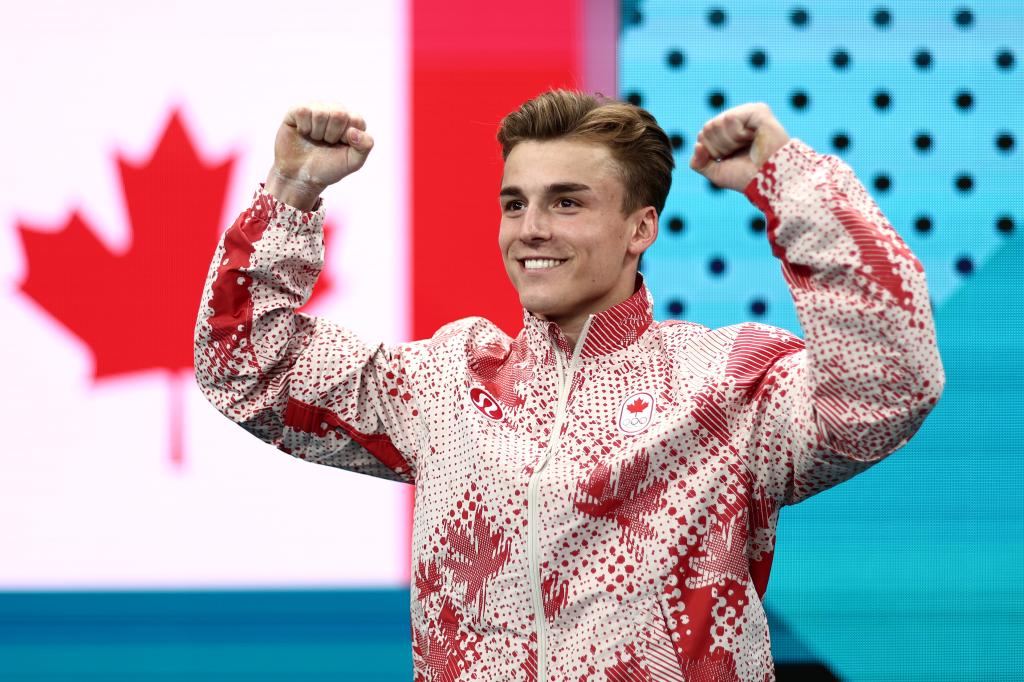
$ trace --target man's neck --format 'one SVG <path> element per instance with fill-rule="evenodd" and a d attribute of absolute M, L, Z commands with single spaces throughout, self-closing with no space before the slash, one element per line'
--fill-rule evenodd
<path fill-rule="evenodd" d="M 579 338 L 587 322 L 590 317 L 622 303 L 636 293 L 643 285 L 642 275 L 636 274 L 633 283 L 632 292 L 608 308 L 599 308 L 588 313 L 564 319 L 560 319 L 556 317 L 548 317 L 541 314 L 531 313 L 539 319 L 555 323 L 568 343 L 570 348 L 575 350 Z"/>
<path fill-rule="evenodd" d="M 565 325 L 559 324 L 560 330 L 571 348 L 575 350 L 578 339 L 586 322 L 586 318 L 573 320 Z"/>

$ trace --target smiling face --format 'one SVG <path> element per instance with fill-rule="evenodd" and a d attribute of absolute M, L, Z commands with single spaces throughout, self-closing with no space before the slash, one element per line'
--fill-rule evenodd
<path fill-rule="evenodd" d="M 577 336 L 588 315 L 598 313 L 623 301 L 633 295 L 638 258 L 657 236 L 657 213 L 651 205 L 623 214 L 624 188 L 620 171 L 608 147 L 601 144 L 563 139 L 520 142 L 506 157 L 500 197 L 502 213 L 499 242 L 507 272 L 520 297 L 521 304 L 539 318 L 556 322 L 572 340 Z"/>

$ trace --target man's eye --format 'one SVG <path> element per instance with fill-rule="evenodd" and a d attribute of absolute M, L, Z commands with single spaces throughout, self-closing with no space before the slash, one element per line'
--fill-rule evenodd
<path fill-rule="evenodd" d="M 525 206 L 521 200 L 511 200 L 505 203 L 505 211 L 515 211 L 522 210 Z"/>
<path fill-rule="evenodd" d="M 578 202 L 572 199 L 566 198 L 562 198 L 557 201 L 559 208 L 574 208 L 579 206 Z"/>

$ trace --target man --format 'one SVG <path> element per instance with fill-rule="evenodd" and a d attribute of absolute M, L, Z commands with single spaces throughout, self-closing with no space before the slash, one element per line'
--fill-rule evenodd
<path fill-rule="evenodd" d="M 674 164 L 669 140 L 650 114 L 632 105 L 554 90 L 531 100 L 503 120 L 498 136 L 504 151 L 499 242 L 504 265 L 524 307 L 524 329 L 512 340 L 482 317 L 455 321 L 428 340 L 394 346 L 368 346 L 335 323 L 292 312 L 308 298 L 323 261 L 321 190 L 360 168 L 374 144 L 362 119 L 339 108 L 299 107 L 289 111 L 277 135 L 275 162 L 264 187 L 224 236 L 213 260 L 196 327 L 195 374 L 210 402 L 249 432 L 298 458 L 416 485 L 411 601 L 415 678 L 419 680 L 771 680 L 774 675 L 762 598 L 766 589 L 779 509 L 847 479 L 907 443 L 935 403 L 944 385 L 923 270 L 845 163 L 789 137 L 765 104 L 744 104 L 714 117 L 699 134 L 689 166 L 720 186 L 743 192 L 768 218 L 767 236 L 796 304 L 806 342 L 783 330 L 752 323 L 711 330 L 695 323 L 652 321 L 652 299 L 636 269 L 639 258 L 655 239 Z"/>

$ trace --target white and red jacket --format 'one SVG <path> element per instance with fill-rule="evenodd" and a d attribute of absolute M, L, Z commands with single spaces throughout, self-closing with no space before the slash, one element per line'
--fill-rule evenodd
<path fill-rule="evenodd" d="M 484 318 L 463 319 L 444 326 L 432 339 L 394 346 L 368 345 L 332 321 L 293 312 L 308 299 L 322 265 L 324 208 L 302 213 L 262 191 L 226 232 L 211 264 L 195 331 L 195 368 L 198 382 L 211 404 L 258 438 L 302 459 L 415 485 L 411 599 L 415 680 L 711 681 L 775 679 L 762 597 L 767 586 L 779 510 L 851 477 L 905 444 L 935 404 L 944 383 L 923 269 L 846 164 L 793 138 L 766 162 L 744 193 L 767 217 L 767 235 L 794 298 L 806 341 L 768 325 L 749 323 L 712 330 L 691 322 L 654 322 L 650 295 L 644 285 L 627 301 L 590 317 L 572 349 L 556 326 L 524 313 L 524 328 L 513 340 Z"/>

